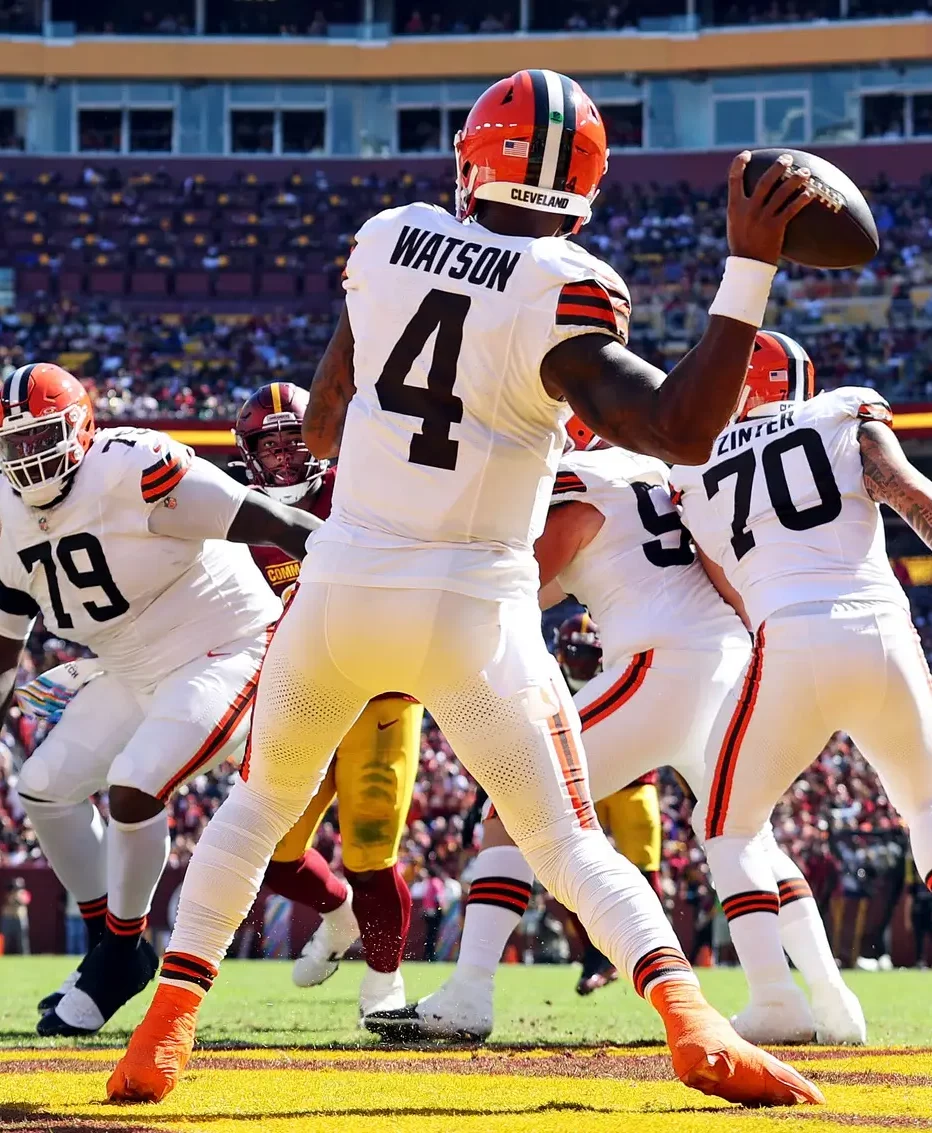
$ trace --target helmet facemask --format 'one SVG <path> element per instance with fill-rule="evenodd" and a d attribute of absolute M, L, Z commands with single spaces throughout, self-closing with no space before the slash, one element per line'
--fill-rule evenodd
<path fill-rule="evenodd" d="M 40 507 L 52 503 L 61 493 L 64 484 L 82 462 L 86 451 L 81 434 L 88 427 L 87 411 L 83 406 L 74 405 L 61 412 L 48 414 L 38 418 L 28 414 L 14 420 L 8 418 L 0 427 L 0 470 L 28 506 Z"/>
<path fill-rule="evenodd" d="M 274 500 L 294 506 L 318 485 L 328 462 L 319 461 L 311 455 L 302 438 L 299 424 L 293 423 L 267 429 L 242 439 L 241 446 L 252 481 Z"/>

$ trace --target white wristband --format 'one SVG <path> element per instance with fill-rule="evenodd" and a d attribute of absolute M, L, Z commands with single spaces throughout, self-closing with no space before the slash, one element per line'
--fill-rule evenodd
<path fill-rule="evenodd" d="M 775 265 L 747 258 L 729 256 L 726 260 L 724 276 L 709 310 L 709 314 L 726 317 L 752 325 L 759 328 L 764 320 L 772 282 L 777 269 Z"/>

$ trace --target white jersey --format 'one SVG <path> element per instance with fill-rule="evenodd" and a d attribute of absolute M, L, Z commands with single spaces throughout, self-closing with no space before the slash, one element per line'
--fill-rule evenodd
<path fill-rule="evenodd" d="M 606 670 L 641 651 L 658 648 L 718 650 L 727 636 L 736 634 L 746 642 L 748 635 L 736 613 L 720 597 L 697 560 L 671 497 L 666 465 L 659 460 L 613 447 L 585 452 L 569 452 L 563 457 L 557 475 L 552 504 L 579 501 L 596 508 L 605 518 L 600 531 L 557 578 L 562 588 L 586 606 L 601 632 Z"/>
<path fill-rule="evenodd" d="M 316 536 L 306 568 L 317 579 L 374 586 L 446 589 L 481 598 L 503 599 L 535 596 L 539 579 L 532 547 L 544 524 L 555 473 L 564 444 L 569 406 L 548 396 L 539 377 L 542 359 L 560 341 L 584 333 L 611 333 L 625 341 L 630 304 L 625 284 L 611 269 L 565 238 L 504 237 L 475 223 L 461 223 L 438 207 L 420 203 L 382 212 L 362 226 L 346 270 L 347 307 L 354 337 L 355 393 L 347 413 L 331 517 Z"/>
<path fill-rule="evenodd" d="M 0 478 L 0 578 L 24 600 L 31 599 L 49 631 L 93 650 L 104 669 L 143 689 L 161 680 L 169 673 L 222 644 L 259 632 L 280 613 L 280 606 L 253 562 L 248 547 L 210 539 L 178 538 L 152 533 L 150 523 L 155 509 L 176 508 L 179 485 L 196 458 L 161 432 L 142 429 L 108 429 L 97 432 L 62 502 L 43 510 L 26 506 L 4 478 Z M 24 621 L 9 617 L 10 602 L 6 602 L 0 630 L 13 637 L 23 630 Z M 232 515 L 247 490 L 228 479 Z"/>
<path fill-rule="evenodd" d="M 859 421 L 869 419 L 890 420 L 889 405 L 873 390 L 847 386 L 771 416 L 747 420 L 725 429 L 716 440 L 711 461 L 700 467 L 675 466 L 671 479 L 682 495 L 683 520 L 704 552 L 719 565 L 742 598 L 755 630 L 771 613 L 789 606 L 813 602 L 884 601 L 907 607 L 907 600 L 886 557 L 884 531 L 878 507 L 865 489 L 858 435 Z"/>

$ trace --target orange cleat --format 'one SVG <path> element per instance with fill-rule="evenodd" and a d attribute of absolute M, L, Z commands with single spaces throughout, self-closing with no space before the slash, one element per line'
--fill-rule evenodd
<path fill-rule="evenodd" d="M 111 1101 L 127 1103 L 160 1101 L 174 1088 L 188 1061 L 194 1045 L 197 1014 L 201 1000 L 194 992 L 161 982 L 143 1021 L 133 1032 L 127 1051 L 116 1066 L 107 1083 L 107 1095 Z"/>
<path fill-rule="evenodd" d="M 747 1106 L 777 1106 L 801 1104 L 824 1104 L 825 1100 L 820 1090 L 791 1067 L 764 1051 L 741 1039 L 724 1017 L 707 1003 L 698 987 L 691 983 L 679 980 L 660 983 L 650 992 L 650 1001 L 663 1019 L 675 1073 L 683 1084 L 709 1095 Z"/>

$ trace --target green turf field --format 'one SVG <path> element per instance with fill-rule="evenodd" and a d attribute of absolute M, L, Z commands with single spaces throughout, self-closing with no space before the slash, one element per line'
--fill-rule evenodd
<path fill-rule="evenodd" d="M 356 998 L 362 965 L 346 962 L 332 979 L 317 989 L 298 989 L 290 982 L 290 963 L 271 961 L 227 961 L 202 1010 L 201 1042 L 276 1047 L 301 1046 L 367 1045 L 377 1040 L 356 1028 Z M 658 1018 L 622 980 L 582 1000 L 573 992 L 577 967 L 504 965 L 499 972 L 496 991 L 496 1027 L 493 1041 L 502 1044 L 569 1044 L 655 1042 L 663 1038 Z M 932 972 L 907 970 L 875 973 L 847 972 L 846 979 L 861 999 L 868 1022 L 870 1045 L 932 1045 Z M 71 967 L 69 958 L 45 956 L 23 957 L 0 957 L 0 1047 L 63 1045 L 61 1040 L 44 1040 L 35 1035 L 36 1001 L 54 988 Z M 738 969 L 716 969 L 699 972 L 709 1000 L 727 1015 L 741 1008 L 745 994 L 744 978 Z M 83 1045 L 117 1046 L 139 1019 L 151 995 L 147 992 L 123 1009 L 97 1038 L 83 1041 Z M 407 964 L 404 969 L 409 1000 L 438 987 L 452 966 Z"/>
<path fill-rule="evenodd" d="M 850 973 L 850 983 L 862 998 L 869 1024 L 869 1048 L 795 1048 L 779 1052 L 824 1091 L 825 1106 L 745 1111 L 687 1089 L 674 1079 L 655 1015 L 622 981 L 583 1000 L 573 993 L 576 968 L 503 966 L 498 976 L 496 1036 L 488 1048 L 386 1048 L 355 1025 L 360 964 L 347 964 L 323 987 L 304 992 L 291 986 L 289 963 L 227 962 L 202 1010 L 199 1046 L 175 1091 L 156 1106 L 116 1106 L 107 1101 L 106 1082 L 152 992 L 125 1008 L 98 1037 L 88 1040 L 41 1040 L 34 1034 L 35 1004 L 69 970 L 69 959 L 0 957 L 0 1130 L 12 1133 L 422 1133 L 426 1128 L 461 1133 L 615 1133 L 846 1133 L 854 1125 L 863 1133 L 885 1133 L 890 1127 L 932 1131 L 932 1025 L 928 1008 L 931 974 L 923 972 Z M 701 973 L 709 999 L 728 1014 L 744 1003 L 744 981 L 739 971 L 722 969 Z M 436 987 L 450 970 L 448 965 L 406 967 L 411 999 Z"/>

